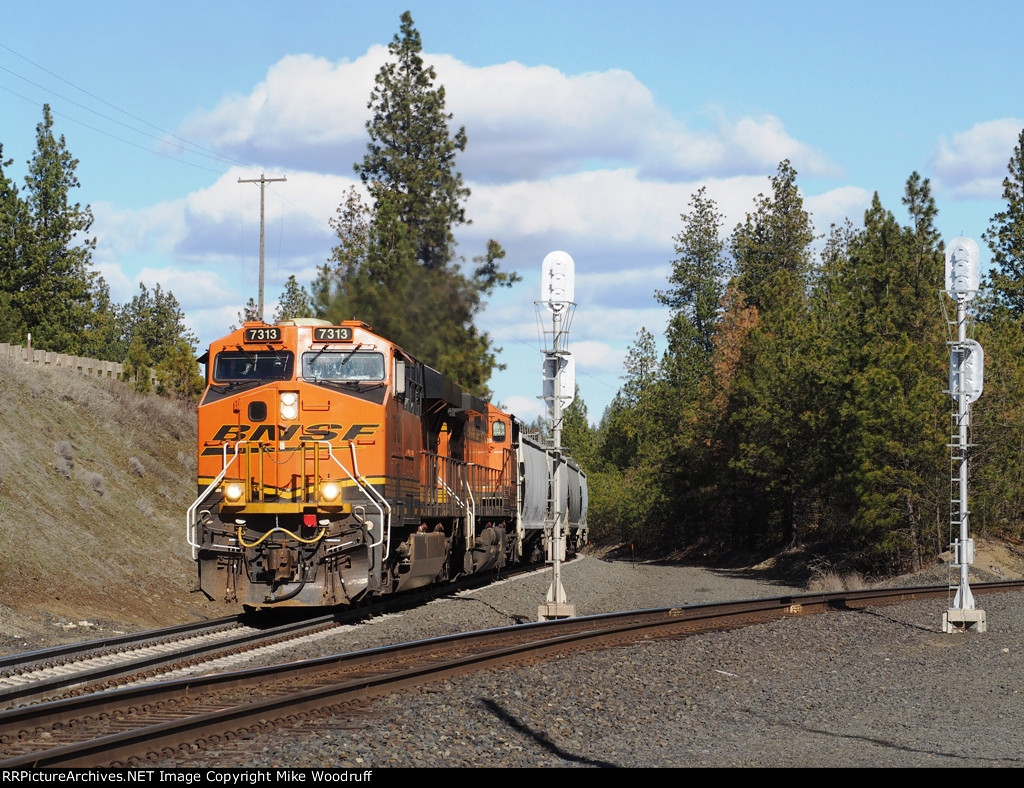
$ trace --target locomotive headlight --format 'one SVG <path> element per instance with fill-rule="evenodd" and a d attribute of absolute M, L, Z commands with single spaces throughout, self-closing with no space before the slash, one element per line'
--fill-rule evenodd
<path fill-rule="evenodd" d="M 280 395 L 280 401 L 279 414 L 282 420 L 295 421 L 298 417 L 298 396 L 297 392 L 282 392 Z"/>
<path fill-rule="evenodd" d="M 320 491 L 321 500 L 328 502 L 333 502 L 337 500 L 341 493 L 341 488 L 340 484 L 334 481 L 326 481 L 321 484 Z"/>
<path fill-rule="evenodd" d="M 224 496 L 225 500 L 231 503 L 235 503 L 242 499 L 244 492 L 244 487 L 242 483 L 238 482 L 229 482 L 224 487 Z"/>

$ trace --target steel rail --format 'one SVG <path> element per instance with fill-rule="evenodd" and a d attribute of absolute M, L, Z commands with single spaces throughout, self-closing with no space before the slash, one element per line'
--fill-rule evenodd
<path fill-rule="evenodd" d="M 237 635 L 226 634 L 223 639 L 175 648 L 175 636 L 160 640 L 138 640 L 132 650 L 94 652 L 84 648 L 62 652 L 77 655 L 83 666 L 81 670 L 74 670 L 75 661 L 57 667 L 63 668 L 63 673 L 33 680 L 30 673 L 24 674 L 27 681 L 21 685 L 0 689 L 0 708 L 9 707 L 13 702 L 45 697 L 54 693 L 120 677 L 139 675 L 158 667 L 172 665 L 201 657 L 212 659 L 226 651 L 290 636 L 296 636 L 334 621 L 334 616 L 323 616 L 265 629 L 248 629 Z M 208 629 L 212 637 L 218 630 L 217 626 L 185 627 L 180 629 L 177 638 L 182 640 L 199 637 Z M 97 666 L 88 663 L 100 658 L 115 658 L 111 663 Z M 144 655 L 133 652 L 148 651 Z"/>
<path fill-rule="evenodd" d="M 222 618 L 196 622 L 190 622 L 142 632 L 121 634 L 92 640 L 62 644 L 22 653 L 0 655 L 0 672 L 10 668 L 18 669 L 36 663 L 52 662 L 63 657 L 74 657 L 93 651 L 104 651 L 149 644 L 160 639 L 168 639 L 210 628 L 241 623 L 242 615 L 235 615 Z"/>

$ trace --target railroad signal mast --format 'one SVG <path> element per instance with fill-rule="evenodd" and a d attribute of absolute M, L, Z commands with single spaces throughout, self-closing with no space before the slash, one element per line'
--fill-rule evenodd
<path fill-rule="evenodd" d="M 973 627 L 978 633 L 987 631 L 986 613 L 976 608 L 969 584 L 969 566 L 974 560 L 974 541 L 969 535 L 968 478 L 968 459 L 970 451 L 970 405 L 980 397 L 983 386 L 984 355 L 981 344 L 967 337 L 967 303 L 977 295 L 980 279 L 980 258 L 978 245 L 974 240 L 960 235 L 947 246 L 945 272 L 945 292 L 957 305 L 957 339 L 950 342 L 949 392 L 953 400 L 950 448 L 951 452 L 950 517 L 951 550 L 954 556 L 954 566 L 959 567 L 959 582 L 954 586 L 951 579 L 950 590 L 956 589 L 952 604 L 943 615 L 943 632 L 961 632 Z"/>
<path fill-rule="evenodd" d="M 561 580 L 561 563 L 565 558 L 566 546 L 565 537 L 569 516 L 568 503 L 561 491 L 566 488 L 565 459 L 561 450 L 562 412 L 573 402 L 575 390 L 575 376 L 574 361 L 567 347 L 568 334 L 575 308 L 574 297 L 574 261 L 570 255 L 561 251 L 553 251 L 544 258 L 542 266 L 542 295 L 536 305 L 538 316 L 545 338 L 543 370 L 543 398 L 548 407 L 552 428 L 552 450 L 551 459 L 553 463 L 551 503 L 545 529 L 547 533 L 547 561 L 552 564 L 552 581 L 543 604 L 538 609 L 539 621 L 575 617 L 575 606 L 568 602 Z M 544 328 L 543 311 L 551 314 L 551 329 Z"/>

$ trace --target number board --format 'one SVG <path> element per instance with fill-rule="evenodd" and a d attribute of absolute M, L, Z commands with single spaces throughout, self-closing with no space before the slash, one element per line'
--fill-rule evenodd
<path fill-rule="evenodd" d="M 333 326 L 327 327 L 316 327 L 314 330 L 314 341 L 331 342 L 350 342 L 353 338 L 353 331 L 351 327 Z"/>
<path fill-rule="evenodd" d="M 281 331 L 279 327 L 261 327 L 259 328 L 249 328 L 245 329 L 244 342 L 277 342 L 281 341 Z"/>

